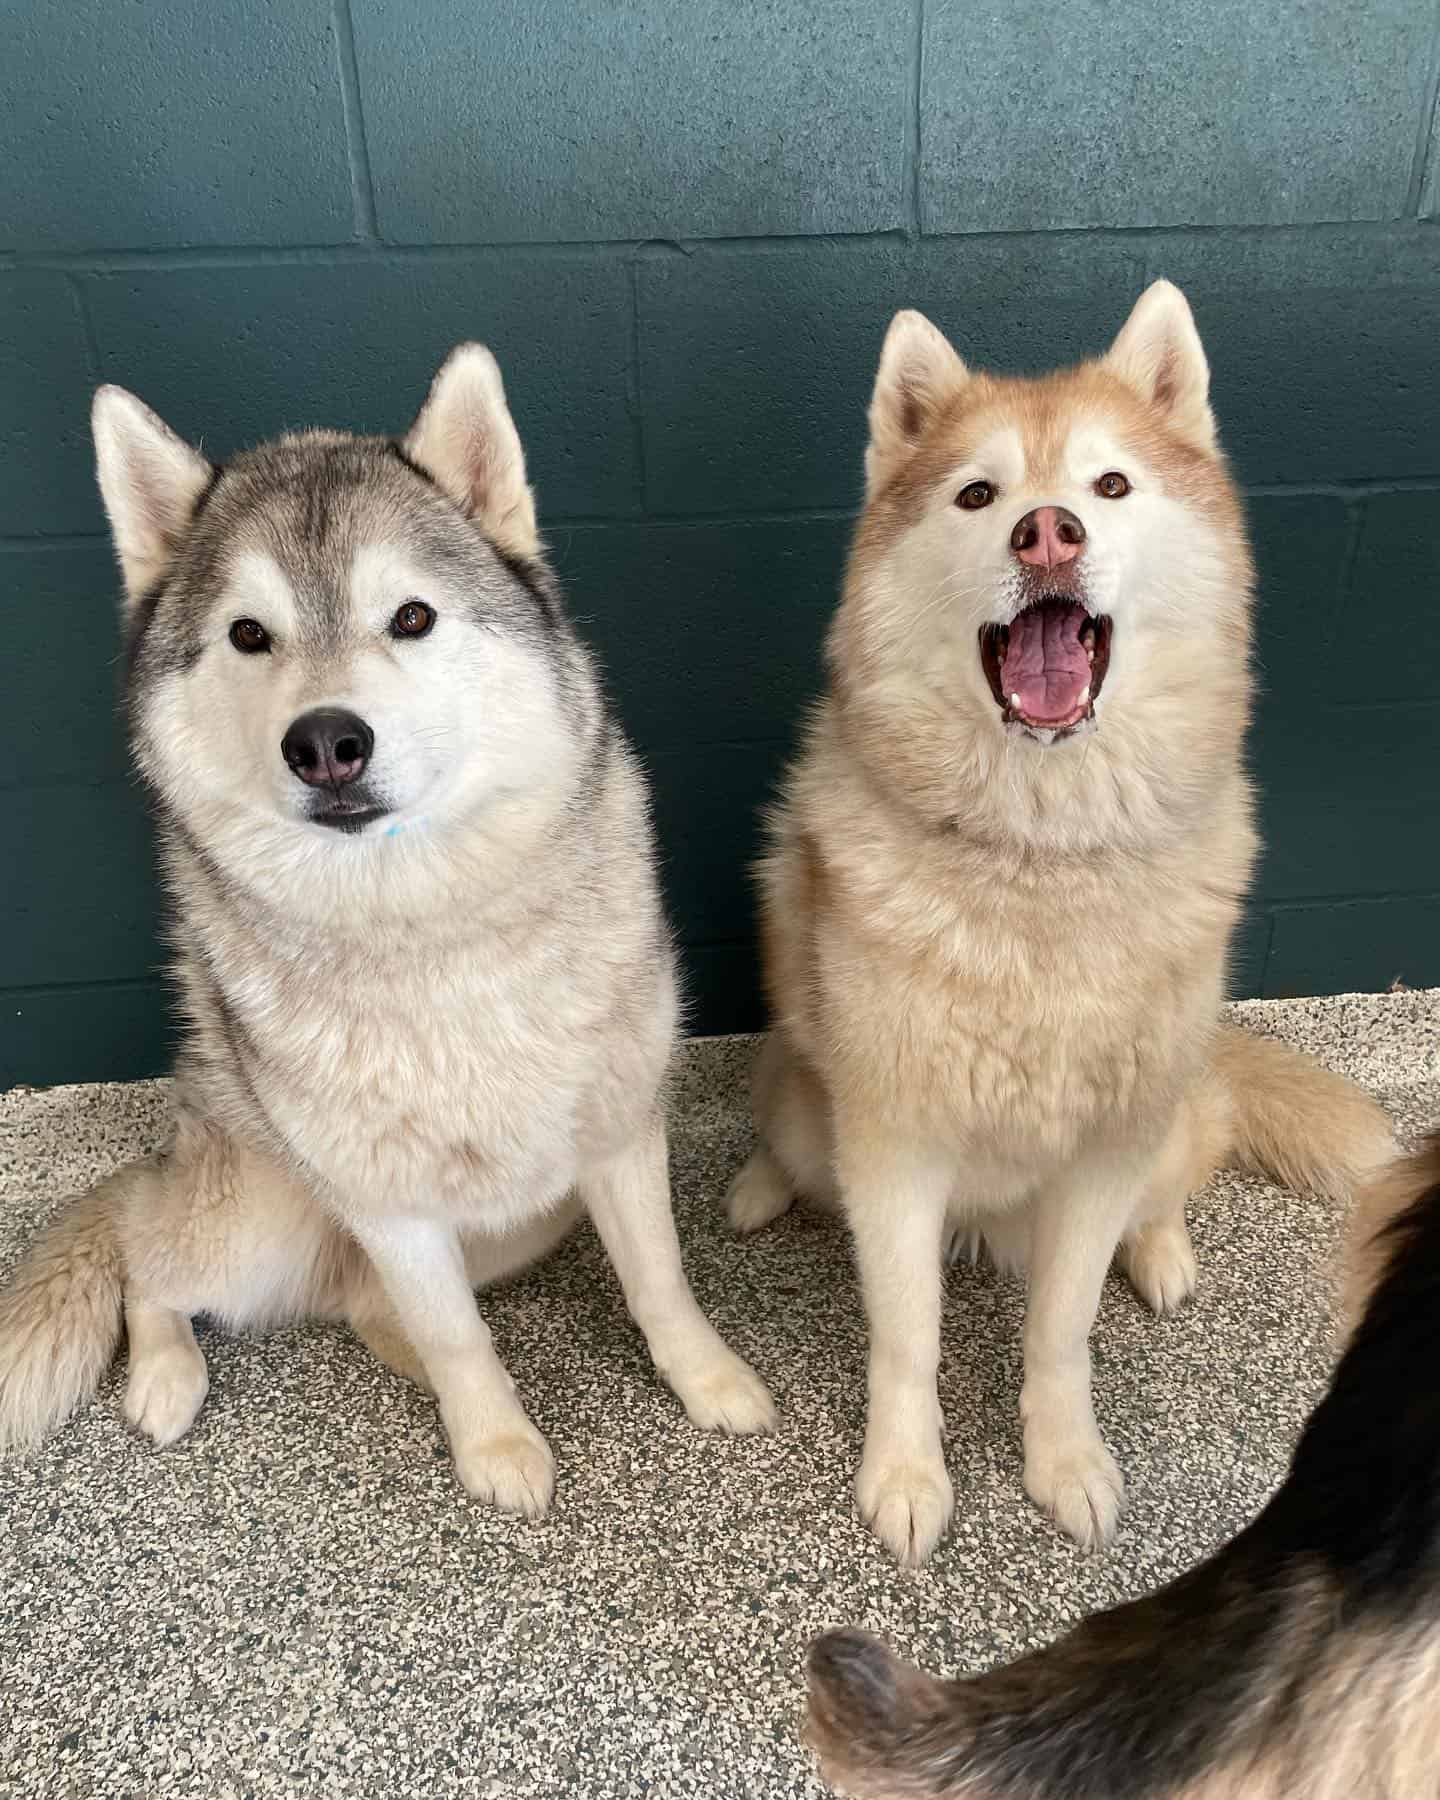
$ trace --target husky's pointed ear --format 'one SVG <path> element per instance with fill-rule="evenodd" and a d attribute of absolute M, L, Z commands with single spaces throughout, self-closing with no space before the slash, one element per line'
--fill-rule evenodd
<path fill-rule="evenodd" d="M 884 342 L 869 412 L 870 439 L 866 454 L 866 496 L 873 496 L 892 476 L 937 417 L 969 380 L 968 368 L 938 328 L 917 311 L 905 310 L 893 317 Z"/>
<path fill-rule="evenodd" d="M 214 479 L 214 467 L 131 393 L 115 385 L 100 386 L 92 403 L 92 428 L 100 490 L 110 523 L 128 600 L 133 603 L 165 573 L 189 526 L 198 500 Z"/>
<path fill-rule="evenodd" d="M 506 402 L 501 374 L 493 354 L 481 344 L 468 343 L 453 351 L 435 377 L 427 399 L 405 440 L 405 452 L 507 553 L 524 559 L 536 556 L 540 550 L 533 496 L 527 482 L 523 450 Z"/>
<path fill-rule="evenodd" d="M 1216 425 L 1208 403 L 1209 367 L 1189 306 L 1180 290 L 1167 280 L 1157 280 L 1141 295 L 1103 362 L 1165 416 L 1171 428 L 1200 450 L 1213 451 L 1216 445 Z"/>

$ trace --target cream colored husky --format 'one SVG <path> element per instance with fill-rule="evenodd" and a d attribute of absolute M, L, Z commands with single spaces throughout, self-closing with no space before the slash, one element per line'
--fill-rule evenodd
<path fill-rule="evenodd" d="M 727 1204 L 738 1229 L 759 1229 L 800 1195 L 841 1206 L 852 1232 L 870 1325 L 869 1418 L 856 1492 L 862 1515 L 898 1557 L 917 1565 L 930 1555 L 953 1512 L 936 1391 L 944 1246 L 984 1240 L 999 1263 L 1029 1271 L 1022 1410 L 1026 1489 L 1075 1539 L 1092 1546 L 1112 1533 L 1124 1485 L 1092 1414 L 1088 1336 L 1116 1247 L 1137 1290 L 1157 1312 L 1179 1307 L 1196 1286 L 1185 1199 L 1230 1154 L 1290 1182 L 1341 1194 L 1391 1151 L 1385 1115 L 1364 1094 L 1285 1048 L 1218 1024 L 1228 950 L 1257 847 L 1242 749 L 1249 708 L 1252 572 L 1240 502 L 1216 442 L 1205 357 L 1183 295 L 1164 281 L 1149 288 L 1103 360 L 1036 380 L 999 379 L 969 370 L 939 331 L 913 311 L 897 315 L 885 340 L 870 413 L 866 501 L 828 648 L 829 686 L 785 785 L 760 877 L 773 1031 L 755 1069 L 760 1146 L 737 1179 Z"/>

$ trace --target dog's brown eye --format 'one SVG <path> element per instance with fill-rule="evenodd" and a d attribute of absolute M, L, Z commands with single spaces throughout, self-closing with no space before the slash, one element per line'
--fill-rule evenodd
<path fill-rule="evenodd" d="M 1130 484 L 1126 476 L 1116 470 L 1102 474 L 1095 484 L 1095 490 L 1101 497 L 1116 499 L 1123 497 L 1130 492 Z"/>
<path fill-rule="evenodd" d="M 271 641 L 268 633 L 258 621 L 250 618 L 242 618 L 233 622 L 229 630 L 229 640 L 236 649 L 246 654 L 256 654 L 270 650 Z"/>
<path fill-rule="evenodd" d="M 957 496 L 956 504 L 963 510 L 978 510 L 990 505 L 996 496 L 995 488 L 989 482 L 981 480 L 969 483 Z"/>
<path fill-rule="evenodd" d="M 434 624 L 436 615 L 433 609 L 424 603 L 412 600 L 405 603 L 396 611 L 391 623 L 392 634 L 397 637 L 417 638 L 425 636 Z"/>

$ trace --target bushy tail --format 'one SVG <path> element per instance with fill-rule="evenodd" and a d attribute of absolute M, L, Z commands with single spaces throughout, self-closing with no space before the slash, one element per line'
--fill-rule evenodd
<path fill-rule="evenodd" d="M 1350 1238 L 1364 1254 L 1352 1296 L 1361 1324 L 1306 1427 L 1284 1483 L 1261 1515 L 1207 1561 L 1156 1592 L 1085 1620 L 1050 1647 L 970 1680 L 939 1681 L 897 1659 L 879 1640 L 859 1631 L 828 1632 L 810 1647 L 807 1734 L 827 1778 L 855 1800 L 1203 1800 L 1434 1794 L 1440 1747 L 1440 1523 L 1436 1507 L 1440 1409 L 1430 1377 L 1440 1345 L 1440 1133 L 1416 1156 L 1388 1164 L 1356 1207 Z M 1316 1071 L 1287 1062 L 1279 1072 L 1311 1086 Z M 1316 1164 L 1289 1162 L 1292 1178 L 1314 1178 Z"/>
<path fill-rule="evenodd" d="M 901 1800 L 902 1796 L 941 1793 L 964 1794 L 963 1750 L 955 1752 L 968 1736 L 961 1684 L 943 1684 L 894 1656 L 880 1640 L 858 1629 L 827 1632 L 811 1645 L 807 1662 L 808 1700 L 805 1737 L 818 1756 L 823 1778 L 861 1800 Z"/>
<path fill-rule="evenodd" d="M 1395 1155 L 1395 1142 L 1385 1110 L 1361 1088 L 1288 1045 L 1232 1024 L 1221 1028 L 1212 1057 L 1212 1075 L 1224 1092 L 1229 1156 L 1294 1190 L 1318 1192 L 1346 1202 Z"/>
<path fill-rule="evenodd" d="M 36 1442 L 59 1425 L 96 1390 L 115 1353 L 122 1327 L 123 1269 L 115 1218 L 119 1198 L 140 1165 L 131 1165 L 64 1208 L 44 1230 L 0 1296 L 0 1453 Z"/>

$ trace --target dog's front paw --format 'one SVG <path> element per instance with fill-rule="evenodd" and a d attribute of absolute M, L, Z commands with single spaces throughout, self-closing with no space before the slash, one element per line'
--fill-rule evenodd
<path fill-rule="evenodd" d="M 927 1562 L 951 1521 L 954 1505 L 953 1488 L 942 1459 L 867 1453 L 855 1478 L 855 1495 L 861 1517 L 903 1566 L 917 1568 Z"/>
<path fill-rule="evenodd" d="M 767 1386 L 746 1362 L 722 1344 L 700 1364 L 667 1370 L 667 1378 L 690 1419 L 699 1429 L 738 1436 L 770 1432 L 776 1424 L 776 1408 Z"/>
<path fill-rule="evenodd" d="M 190 1429 L 208 1393 L 208 1373 L 203 1354 L 193 1341 L 170 1344 L 132 1358 L 123 1403 L 124 1414 L 129 1422 L 161 1448 L 173 1444 Z"/>
<path fill-rule="evenodd" d="M 470 1494 L 503 1510 L 534 1519 L 543 1517 L 552 1501 L 555 1479 L 555 1462 L 546 1441 L 523 1417 L 516 1425 L 484 1435 L 452 1437 L 452 1449 L 457 1475 Z"/>
<path fill-rule="evenodd" d="M 1197 1262 L 1188 1232 L 1184 1225 L 1152 1224 L 1144 1227 L 1124 1245 L 1123 1256 L 1129 1278 L 1139 1295 L 1156 1314 L 1162 1316 L 1178 1311 L 1194 1294 L 1198 1277 Z"/>
<path fill-rule="evenodd" d="M 1046 1440 L 1033 1426 L 1027 1429 L 1024 1481 L 1027 1492 L 1069 1536 L 1085 1549 L 1099 1549 L 1113 1536 L 1124 1499 L 1124 1481 L 1118 1466 L 1097 1433 L 1087 1438 L 1057 1437 Z"/>

